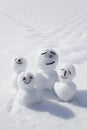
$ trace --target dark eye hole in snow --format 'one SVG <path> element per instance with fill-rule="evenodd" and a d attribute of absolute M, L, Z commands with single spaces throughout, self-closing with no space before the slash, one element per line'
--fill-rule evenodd
<path fill-rule="evenodd" d="M 30 76 L 30 79 L 33 79 L 33 76 Z"/>
<path fill-rule="evenodd" d="M 23 77 L 23 81 L 27 80 L 25 79 L 27 78 Z"/>
<path fill-rule="evenodd" d="M 21 62 L 21 59 L 18 59 L 18 62 Z"/>
<path fill-rule="evenodd" d="M 47 53 L 48 52 L 45 52 L 43 53 L 40 54 L 43 55 Z"/>
<path fill-rule="evenodd" d="M 21 59 L 17 59 L 16 62 L 18 64 L 22 64 L 22 59 L 20 58 Z"/>
<path fill-rule="evenodd" d="M 51 54 L 56 55 L 56 53 L 52 51 L 50 51 Z"/>

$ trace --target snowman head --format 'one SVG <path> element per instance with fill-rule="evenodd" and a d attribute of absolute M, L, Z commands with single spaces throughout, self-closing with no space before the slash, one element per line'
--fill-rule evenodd
<path fill-rule="evenodd" d="M 59 77 L 60 81 L 64 82 L 68 82 L 72 81 L 76 74 L 76 72 L 74 66 L 71 64 L 64 64 L 66 65 L 62 65 L 59 70 Z"/>
<path fill-rule="evenodd" d="M 33 74 L 28 72 L 23 72 L 19 75 L 18 80 L 18 84 L 20 88 L 27 90 L 32 87 L 34 86 L 35 82 L 35 80 Z"/>
<path fill-rule="evenodd" d="M 21 57 L 18 57 L 14 59 L 13 60 L 12 64 L 13 62 L 13 68 L 15 72 L 19 74 L 20 73 L 24 71 L 25 71 L 25 70 L 27 66 L 27 60 L 25 58 Z"/>
<path fill-rule="evenodd" d="M 50 49 L 43 49 L 42 51 L 41 49 L 36 57 L 36 60 L 38 67 L 44 71 L 48 71 L 53 70 L 56 68 L 58 61 L 58 56 L 56 52 L 54 50 Z"/>

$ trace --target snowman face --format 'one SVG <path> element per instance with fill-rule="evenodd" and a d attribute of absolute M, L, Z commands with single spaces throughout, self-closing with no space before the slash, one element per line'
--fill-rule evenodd
<path fill-rule="evenodd" d="M 25 70 L 27 66 L 27 62 L 25 58 L 21 57 L 18 57 L 14 59 L 13 62 L 13 70 L 14 68 L 15 72 L 20 73 L 24 71 L 25 71 Z"/>
<path fill-rule="evenodd" d="M 56 52 L 54 50 L 50 49 L 43 49 L 45 50 L 41 50 L 38 54 L 36 58 L 37 63 L 40 69 L 44 70 L 45 71 L 46 70 L 47 71 L 55 69 L 57 65 L 58 61 L 58 56 Z"/>
<path fill-rule="evenodd" d="M 64 82 L 68 82 L 72 81 L 76 73 L 74 66 L 70 64 L 66 64 L 66 65 L 61 66 L 59 70 L 59 75 L 60 81 Z"/>
<path fill-rule="evenodd" d="M 34 86 L 35 80 L 33 74 L 27 72 L 23 72 L 19 75 L 18 80 L 18 82 L 19 86 L 25 89 L 29 89 L 30 87 Z"/>

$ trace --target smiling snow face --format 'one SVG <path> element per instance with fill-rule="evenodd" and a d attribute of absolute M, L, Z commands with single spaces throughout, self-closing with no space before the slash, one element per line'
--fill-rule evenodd
<path fill-rule="evenodd" d="M 65 64 L 67 65 L 62 65 L 59 70 L 59 75 L 60 81 L 64 82 L 68 82 L 72 81 L 75 76 L 76 72 L 74 66 L 70 64 Z"/>
<path fill-rule="evenodd" d="M 25 70 L 27 66 L 27 60 L 25 58 L 21 57 L 18 57 L 14 59 L 13 62 L 13 67 L 14 71 L 18 73 L 18 74 L 24 71 L 25 71 Z"/>
<path fill-rule="evenodd" d="M 18 83 L 19 87 L 25 89 L 29 89 L 29 88 L 34 86 L 35 82 L 35 80 L 33 74 L 27 72 L 23 72 L 19 75 L 18 79 Z"/>
<path fill-rule="evenodd" d="M 37 56 L 36 55 L 36 60 L 39 67 L 41 69 L 45 71 L 55 70 L 54 69 L 56 68 L 58 61 L 58 56 L 56 52 L 54 50 L 50 49 L 44 49 L 40 51 L 39 52 Z"/>

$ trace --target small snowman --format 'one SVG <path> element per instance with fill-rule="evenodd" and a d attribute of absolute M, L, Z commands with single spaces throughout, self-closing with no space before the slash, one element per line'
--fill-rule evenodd
<path fill-rule="evenodd" d="M 39 92 L 38 92 L 36 87 L 35 86 L 35 79 L 33 74 L 31 73 L 26 72 L 22 72 L 18 77 L 18 82 L 19 88 L 16 99 L 16 103 L 17 101 L 18 103 L 27 107 L 30 107 L 28 106 L 36 103 L 40 103 L 41 99 Z"/>
<path fill-rule="evenodd" d="M 58 81 L 58 76 L 56 70 L 55 71 L 58 61 L 58 56 L 56 52 L 52 49 L 44 49 L 40 50 L 36 57 L 36 61 L 39 68 L 40 69 L 38 73 L 37 72 L 35 77 L 36 79 L 36 85 L 38 89 L 43 89 L 52 90 L 54 85 L 54 83 Z"/>
<path fill-rule="evenodd" d="M 72 82 L 74 81 L 72 81 L 76 74 L 76 72 L 74 66 L 70 64 L 65 64 L 67 65 L 62 65 L 59 70 L 59 76 L 60 82 L 55 83 L 54 87 L 54 91 L 56 94 L 61 100 L 66 102 L 69 101 L 75 96 L 76 92 L 76 85 Z"/>
<path fill-rule="evenodd" d="M 13 87 L 16 92 L 18 90 L 18 86 L 17 82 L 18 76 L 21 72 L 25 71 L 27 67 L 27 60 L 25 58 L 21 57 L 16 57 L 18 58 L 13 59 L 12 63 L 12 67 L 14 72 L 11 79 L 11 87 L 13 90 Z"/>

